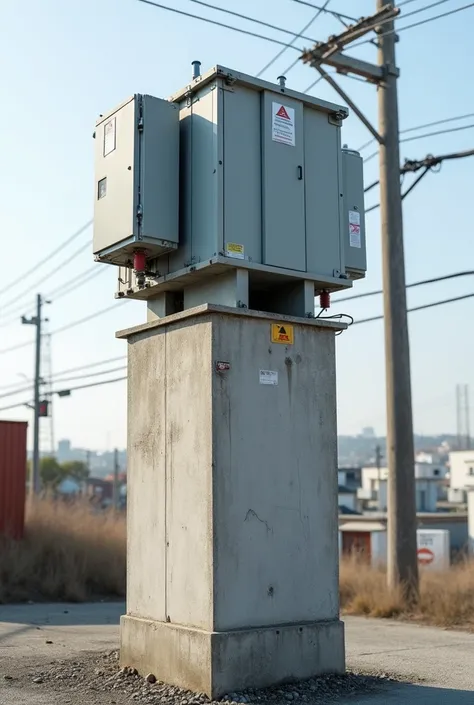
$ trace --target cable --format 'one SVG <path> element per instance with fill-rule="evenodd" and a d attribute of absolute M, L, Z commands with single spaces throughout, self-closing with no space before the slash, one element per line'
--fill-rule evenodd
<path fill-rule="evenodd" d="M 439 301 L 407 309 L 407 313 L 413 312 L 430 308 L 452 303 L 474 297 L 474 293 L 464 295 Z M 364 319 L 354 321 L 353 325 L 361 324 L 383 319 L 384 318 L 383 314 L 378 316 L 376 316 Z"/>
<path fill-rule="evenodd" d="M 303 33 L 308 29 L 324 10 L 327 6 L 331 0 L 326 0 L 324 7 L 317 10 L 316 14 L 312 18 L 308 23 L 304 25 L 300 32 L 294 36 L 290 43 L 276 54 L 256 75 L 257 78 L 261 76 L 268 68 L 284 54 L 287 49 L 291 47 L 298 38 L 303 37 Z M 283 73 L 283 75 L 287 74 L 300 60 L 299 56 Z"/>
<path fill-rule="evenodd" d="M 460 277 L 474 275 L 474 270 L 467 270 L 463 271 L 419 281 L 406 285 L 407 289 L 439 282 Z M 345 301 L 350 301 L 382 294 L 384 290 L 380 289 L 381 290 L 376 290 L 351 296 L 347 296 L 336 300 L 334 303 L 339 303 Z"/>
<path fill-rule="evenodd" d="M 396 30 L 391 30 L 387 32 L 377 35 L 379 39 L 383 37 L 395 33 L 393 32 L 399 33 L 405 30 L 420 26 L 432 21 L 446 17 L 451 15 L 474 7 L 474 2 L 456 9 L 428 18 L 412 24 L 397 28 Z M 351 48 L 355 48 L 363 45 L 367 43 L 371 43 L 372 40 L 367 39 L 352 45 L 351 44 Z"/>
<path fill-rule="evenodd" d="M 89 241 L 83 245 L 76 251 L 52 270 L 46 275 L 31 285 L 20 294 L 15 297 L 4 304 L 3 308 L 7 307 L 15 303 L 20 299 L 27 295 L 31 294 L 31 290 L 36 288 L 66 266 L 86 249 L 90 247 L 91 242 Z"/>
<path fill-rule="evenodd" d="M 309 2 L 305 0 L 294 0 L 294 2 L 298 3 L 326 13 L 332 15 L 337 18 L 341 19 L 342 18 L 354 22 L 358 19 L 352 16 L 346 15 L 335 10 L 329 10 L 325 9 L 326 6 L 322 7 Z"/>
<path fill-rule="evenodd" d="M 28 346 L 33 344 L 35 340 L 30 340 L 23 343 L 12 346 L 11 347 L 0 350 L 0 354 L 5 354 Z"/>
<path fill-rule="evenodd" d="M 77 375 L 70 377 L 66 377 L 55 381 L 60 383 L 82 379 L 100 376 L 127 369 L 127 365 L 123 366 L 92 373 L 88 373 L 81 375 Z"/>
<path fill-rule="evenodd" d="M 285 42 L 263 35 L 239 28 L 191 13 L 190 13 L 155 2 L 151 0 L 137 0 L 140 2 L 168 11 L 187 17 L 198 20 L 250 36 L 282 46 L 287 47 Z M 300 48 L 291 46 L 291 48 L 300 52 L 304 51 Z M 285 31 L 287 30 L 280 29 L 280 31 Z M 258 23 L 258 20 L 253 20 Z"/>
<path fill-rule="evenodd" d="M 65 395 L 64 392 L 70 392 L 104 385 L 126 380 L 127 378 L 125 375 L 124 377 L 116 378 L 111 380 L 107 380 L 79 386 L 69 388 L 62 390 L 53 390 L 49 393 L 51 394 Z M 32 402 L 24 401 L 16 404 L 5 407 L 0 408 L 0 412 L 16 408 L 25 406 L 29 406 Z"/>
<path fill-rule="evenodd" d="M 421 139 L 428 137 L 435 136 L 443 134 L 447 134 L 464 130 L 474 128 L 474 124 L 468 124 L 470 125 L 461 126 L 453 128 L 449 128 L 445 130 L 441 130 L 401 139 L 398 143 L 402 143 Z M 363 159 L 363 164 L 369 161 L 373 158 L 379 154 L 378 150 L 369 155 Z"/>
<path fill-rule="evenodd" d="M 98 266 L 100 267 L 92 270 L 89 268 L 75 277 L 64 283 L 58 286 L 53 290 L 52 290 L 45 295 L 46 298 L 54 298 L 55 300 L 75 290 L 106 271 L 106 268 Z"/>
<path fill-rule="evenodd" d="M 15 280 L 6 286 L 3 291 L 11 288 L 34 272 L 40 267 L 61 251 L 83 233 L 86 229 L 92 225 L 93 220 L 91 219 L 81 227 L 59 246 L 28 270 L 26 272 L 15 278 Z"/>
<path fill-rule="evenodd" d="M 111 380 L 107 380 L 74 387 L 68 388 L 64 390 L 52 390 L 51 394 L 57 394 L 61 395 L 62 392 L 70 392 L 83 389 L 90 388 L 125 380 L 127 379 L 127 376 L 122 376 L 124 377 L 116 378 Z"/>
<path fill-rule="evenodd" d="M 286 29 L 246 15 L 205 2 L 202 0 L 190 0 L 190 2 L 236 17 L 267 27 L 271 29 L 285 33 L 286 34 L 293 35 L 296 33 Z M 308 28 L 311 23 L 308 24 L 301 32 L 298 36 L 309 41 L 314 42 L 316 41 L 312 38 L 307 36 L 303 36 L 302 33 Z"/>
<path fill-rule="evenodd" d="M 117 303 L 113 305 L 95 312 L 81 319 L 72 322 L 52 331 L 50 335 L 55 335 L 63 332 L 88 321 L 110 311 L 118 308 L 119 304 Z"/>
<path fill-rule="evenodd" d="M 457 116 L 436 121 L 400 130 L 400 134 L 415 131 L 419 129 L 423 129 L 463 119 L 474 117 L 474 113 L 470 113 L 463 115 Z M 372 138 L 357 149 L 357 151 L 361 151 L 372 144 L 376 139 Z"/>
<path fill-rule="evenodd" d="M 69 373 L 83 370 L 88 369 L 113 362 L 121 361 L 127 359 L 127 356 L 121 356 L 111 358 L 104 360 L 95 362 L 64 370 L 60 372 L 55 373 L 50 377 L 53 379 L 57 378 Z"/>

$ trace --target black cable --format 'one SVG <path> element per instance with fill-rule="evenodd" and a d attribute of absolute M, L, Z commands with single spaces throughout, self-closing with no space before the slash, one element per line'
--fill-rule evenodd
<path fill-rule="evenodd" d="M 423 129 L 463 119 L 474 117 L 474 113 L 469 113 L 471 114 L 467 114 L 439 120 L 400 130 L 400 134 L 402 134 L 420 129 Z M 356 150 L 361 151 L 372 144 L 376 140 L 373 138 L 365 143 Z"/>
<path fill-rule="evenodd" d="M 190 13 L 155 2 L 151 0 L 137 0 L 140 2 L 190 18 L 195 19 L 243 34 L 286 47 L 288 46 L 285 42 L 263 35 L 246 30 L 194 14 Z M 302 53 L 303 49 L 291 46 L 290 48 L 294 49 Z"/>
<path fill-rule="evenodd" d="M 85 271 L 60 285 L 46 294 L 45 298 L 57 300 L 63 296 L 74 291 L 106 271 L 106 267 L 100 266 L 91 270 L 90 267 Z"/>
<path fill-rule="evenodd" d="M 237 17 L 244 20 L 252 22 L 289 35 L 294 35 L 295 33 L 290 30 L 272 24 L 257 18 L 252 17 L 221 7 L 208 3 L 203 0 L 188 0 L 191 2 L 222 13 Z M 302 34 L 311 23 L 309 23 L 301 32 L 298 36 L 314 43 L 316 42 L 316 40 Z"/>
<path fill-rule="evenodd" d="M 76 367 L 71 368 L 58 372 L 54 373 L 51 376 L 52 379 L 63 376 L 64 374 L 68 374 L 72 372 L 80 371 L 86 369 L 88 369 L 99 366 L 103 364 L 108 364 L 112 362 L 122 361 L 127 359 L 127 356 L 120 356 L 90 363 Z"/>
<path fill-rule="evenodd" d="M 106 313 L 113 310 L 117 309 L 120 304 L 116 302 L 115 304 L 104 309 L 95 312 L 81 319 L 72 322 L 52 331 L 50 335 L 55 335 L 70 329 L 76 326 L 86 322 Z M 123 300 L 126 301 L 126 299 Z"/>
<path fill-rule="evenodd" d="M 442 14 L 434 16 L 406 26 L 401 27 L 397 27 L 396 30 L 392 30 L 378 35 L 379 40 L 382 37 L 387 36 L 396 32 L 397 34 L 405 30 L 421 26 L 429 22 L 446 17 L 461 11 L 474 7 L 474 2 L 469 4 Z M 355 48 L 371 42 L 373 40 L 367 39 L 352 45 L 351 48 Z"/>
<path fill-rule="evenodd" d="M 107 380 L 79 386 L 69 388 L 61 390 L 53 390 L 48 394 L 56 394 L 61 395 L 62 393 L 65 397 L 65 392 L 70 392 L 88 388 L 100 386 L 117 382 L 126 380 L 127 378 L 125 375 L 124 377 L 116 378 L 111 380 Z M 30 406 L 31 402 L 26 401 L 5 407 L 0 408 L 0 412 L 15 408 L 26 406 Z"/>
<path fill-rule="evenodd" d="M 325 9 L 306 0 L 294 0 L 294 2 L 310 7 L 313 9 L 319 10 L 332 15 L 337 18 L 341 19 L 342 18 L 350 21 L 351 22 L 356 22 L 358 18 L 341 13 L 338 11 Z"/>
<path fill-rule="evenodd" d="M 474 124 L 468 124 L 470 125 L 456 127 L 454 128 L 449 128 L 445 130 L 441 130 L 433 132 L 415 136 L 401 139 L 399 142 L 400 143 L 422 139 L 426 137 L 436 136 L 443 134 L 447 134 L 468 129 L 474 128 Z M 369 155 L 369 156 L 363 159 L 363 164 L 369 161 L 373 158 L 378 155 L 378 150 Z"/>
<path fill-rule="evenodd" d="M 474 297 L 474 293 L 465 295 L 451 298 L 407 309 L 407 313 L 413 312 L 430 308 L 452 303 Z M 361 324 L 383 319 L 385 317 L 382 315 L 376 316 L 359 320 L 355 320 L 353 325 Z"/>
<path fill-rule="evenodd" d="M 316 14 L 312 17 L 310 21 L 306 24 L 304 26 L 299 33 L 294 35 L 293 39 L 270 60 L 256 75 L 257 79 L 259 77 L 283 55 L 287 49 L 291 47 L 298 38 L 303 37 L 303 32 L 305 32 L 321 14 L 327 6 L 331 0 L 326 0 L 324 7 L 317 10 Z M 300 57 L 297 57 L 293 63 L 281 74 L 285 75 L 300 61 Z"/>
<path fill-rule="evenodd" d="M 60 252 L 84 232 L 88 228 L 91 226 L 94 220 L 90 220 L 82 226 L 65 241 L 32 267 L 30 269 L 16 277 L 14 281 L 8 284 L 1 293 L 12 288 L 22 281 L 44 264 L 50 261 L 50 259 Z"/>
<path fill-rule="evenodd" d="M 461 277 L 474 275 L 474 270 L 466 270 L 450 274 L 414 282 L 406 285 L 407 289 L 425 285 L 427 285 Z M 383 294 L 383 289 L 373 291 L 349 296 L 348 296 L 335 300 L 335 303 L 339 303 L 345 301 L 349 301 Z"/>
<path fill-rule="evenodd" d="M 2 309 L 16 303 L 17 301 L 25 296 L 30 295 L 32 290 L 34 290 L 59 271 L 60 271 L 90 246 L 91 242 L 89 241 L 83 245 L 76 251 L 47 274 L 23 291 L 23 292 L 11 299 L 3 305 Z"/>

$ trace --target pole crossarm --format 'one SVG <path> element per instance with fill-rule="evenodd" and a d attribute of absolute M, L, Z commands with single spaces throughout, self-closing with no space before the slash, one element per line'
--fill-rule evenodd
<path fill-rule="evenodd" d="M 380 82 L 384 77 L 384 68 L 340 53 L 343 48 L 348 44 L 376 28 L 377 24 L 395 18 L 401 11 L 391 5 L 387 5 L 370 17 L 363 18 L 356 23 L 347 27 L 344 31 L 337 35 L 330 36 L 326 42 L 317 42 L 312 49 L 304 51 L 301 57 L 302 63 L 307 63 L 316 68 L 322 63 L 328 64 L 345 73 L 353 73 L 366 78 L 374 82 Z"/>

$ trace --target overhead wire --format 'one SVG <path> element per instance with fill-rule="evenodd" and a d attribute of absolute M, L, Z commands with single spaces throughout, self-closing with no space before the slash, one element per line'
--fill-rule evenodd
<path fill-rule="evenodd" d="M 474 2 L 473 2 L 458 8 L 457 8 L 441 14 L 401 27 L 377 35 L 378 39 L 385 37 L 396 32 L 397 34 L 403 31 L 420 26 L 433 21 L 444 18 L 457 13 L 474 7 Z M 372 42 L 372 39 L 366 39 L 351 45 L 352 49 Z"/>
<path fill-rule="evenodd" d="M 48 262 L 55 256 L 81 235 L 86 230 L 92 225 L 93 221 L 92 219 L 84 224 L 60 245 L 38 262 L 33 265 L 30 269 L 16 277 L 15 280 L 6 285 L 0 293 L 10 289 L 22 281 L 31 274 L 33 273 L 44 264 Z"/>
<path fill-rule="evenodd" d="M 463 295 L 457 297 L 453 297 L 439 301 L 410 308 L 407 309 L 407 313 L 415 312 L 421 310 L 423 310 L 464 300 L 474 297 L 474 292 L 469 294 Z M 364 319 L 356 320 L 354 321 L 353 325 L 361 324 L 383 319 L 384 317 L 383 315 L 379 315 Z"/>
<path fill-rule="evenodd" d="M 474 124 L 467 125 L 451 128 L 445 130 L 441 130 L 405 138 L 399 140 L 399 143 L 403 143 L 417 140 L 422 139 L 428 137 L 440 135 L 444 134 L 448 134 L 456 132 L 474 128 Z M 369 161 L 379 154 L 378 150 L 372 153 L 363 159 L 364 164 Z"/>
<path fill-rule="evenodd" d="M 46 378 L 42 379 L 41 384 L 42 386 L 51 383 L 51 381 L 55 381 L 61 383 L 94 377 L 98 377 L 127 369 L 127 366 L 122 366 L 97 372 L 93 372 L 80 375 L 76 375 L 71 377 L 67 377 L 57 380 L 52 380 L 52 378 Z M 31 391 L 34 387 L 33 383 L 28 385 L 0 394 L 0 399 L 19 394 L 24 392 Z"/>
<path fill-rule="evenodd" d="M 474 275 L 474 270 L 465 270 L 462 271 L 418 281 L 406 285 L 407 289 L 431 284 L 466 276 L 470 276 Z M 334 304 L 383 294 L 383 289 L 372 291 L 358 294 L 351 296 L 347 296 L 334 300 Z"/>
<path fill-rule="evenodd" d="M 287 43 L 280 40 L 253 32 L 224 23 L 181 10 L 161 4 L 152 0 L 139 0 L 137 1 L 146 4 L 183 16 L 198 20 L 217 26 L 227 29 L 249 36 L 273 43 L 282 46 L 287 47 Z M 290 48 L 302 52 L 302 48 L 291 46 Z M 259 24 L 260 24 L 260 20 L 254 20 Z M 287 31 L 282 29 L 281 31 Z"/>
<path fill-rule="evenodd" d="M 59 390 L 54 389 L 48 394 L 57 394 L 61 397 L 61 394 L 66 395 L 65 393 L 69 393 L 75 391 L 115 383 L 120 381 L 124 381 L 128 378 L 125 376 L 116 378 L 97 382 Z M 24 401 L 15 404 L 0 408 L 0 412 L 12 409 L 22 407 L 29 406 L 33 403 L 28 401 Z"/>
<path fill-rule="evenodd" d="M 306 25 L 302 29 L 298 34 L 294 36 L 292 40 L 287 47 L 279 51 L 275 57 L 269 62 L 266 65 L 257 75 L 257 78 L 272 65 L 277 59 L 281 57 L 286 50 L 288 48 L 299 38 L 303 36 L 303 32 L 311 26 L 318 18 L 324 10 L 327 7 L 331 0 L 326 0 L 324 6 L 318 9 L 316 13 Z M 291 71 L 296 65 L 300 60 L 299 56 L 282 72 L 282 75 L 285 75 Z"/>
<path fill-rule="evenodd" d="M 2 310 L 14 304 L 20 299 L 31 294 L 32 289 L 34 290 L 70 263 L 74 259 L 91 246 L 89 241 L 83 245 L 65 260 L 58 265 L 40 279 L 33 284 L 29 285 L 23 292 L 8 301 L 3 305 Z"/>
<path fill-rule="evenodd" d="M 469 118 L 474 117 L 474 113 L 470 113 L 462 115 L 456 116 L 418 125 L 407 128 L 400 130 L 400 134 L 404 134 L 410 132 L 447 123 Z M 358 147 L 357 151 L 361 151 L 372 144 L 376 139 L 372 138 L 371 139 L 359 147 Z"/>

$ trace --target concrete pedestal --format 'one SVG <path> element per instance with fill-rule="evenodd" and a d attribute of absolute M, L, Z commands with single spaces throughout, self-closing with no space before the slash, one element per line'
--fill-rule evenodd
<path fill-rule="evenodd" d="M 128 565 L 127 612 L 121 626 L 121 662 L 162 680 L 216 697 L 230 691 L 344 670 L 344 632 L 339 618 L 335 360 L 334 331 L 341 327 L 329 321 L 283 317 L 213 305 L 204 305 L 118 334 L 129 340 L 128 443 Z M 272 342 L 272 327 L 276 322 L 294 336 L 293 344 Z"/>

